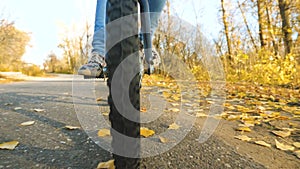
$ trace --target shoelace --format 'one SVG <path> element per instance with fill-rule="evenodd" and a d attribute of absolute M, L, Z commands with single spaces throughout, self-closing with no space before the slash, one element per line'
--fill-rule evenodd
<path fill-rule="evenodd" d="M 92 55 L 89 61 L 89 63 L 94 63 L 99 64 L 103 67 L 107 66 L 106 65 L 105 61 L 103 57 L 96 53 L 92 53 Z"/>

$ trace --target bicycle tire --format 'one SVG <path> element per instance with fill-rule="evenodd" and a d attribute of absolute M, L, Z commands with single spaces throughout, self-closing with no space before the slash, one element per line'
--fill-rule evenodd
<path fill-rule="evenodd" d="M 139 50 L 139 42 L 138 35 L 135 35 L 122 40 L 112 47 L 107 53 L 106 62 L 107 60 L 108 75 L 108 79 L 107 84 L 109 88 L 109 92 L 108 101 L 110 107 L 110 111 L 109 118 L 111 123 L 112 129 L 111 128 L 113 154 L 114 162 L 116 169 L 134 169 L 139 168 L 140 162 L 139 154 L 140 152 L 140 123 L 136 121 L 132 121 L 126 118 L 119 112 L 114 103 L 112 96 L 112 81 L 114 73 L 119 65 L 125 58 Z M 107 21 L 108 23 L 128 15 L 137 14 L 138 11 L 137 0 L 108 0 L 107 13 Z M 114 34 L 126 34 L 124 35 L 133 34 L 127 31 L 134 31 L 138 30 L 138 19 L 136 15 L 131 22 L 124 22 L 121 28 L 117 27 L 111 28 L 106 30 L 107 36 L 107 41 L 110 41 Z M 140 109 L 140 76 L 138 73 L 132 80 L 129 87 L 129 94 L 130 100 L 134 107 L 139 111 Z M 121 152 L 125 152 L 129 151 L 133 152 L 135 158 L 123 156 L 116 153 L 115 152 L 116 149 L 123 149 L 117 151 Z M 130 142 L 123 140 L 117 133 L 130 137 L 136 138 L 134 142 Z M 130 65 L 133 66 L 139 67 L 139 59 L 138 58 Z M 125 75 L 127 74 L 126 69 L 122 69 L 122 73 Z M 140 119 L 139 114 L 136 114 L 137 118 L 135 119 Z M 121 78 L 118 83 L 123 83 Z M 123 29 L 122 27 L 128 28 L 132 29 Z M 113 99 L 122 99 L 122 97 L 118 98 Z M 124 112 L 127 113 L 133 113 L 131 112 Z"/>

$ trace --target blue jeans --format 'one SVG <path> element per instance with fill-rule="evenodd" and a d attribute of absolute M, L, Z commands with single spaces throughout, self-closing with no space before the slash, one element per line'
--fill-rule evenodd
<path fill-rule="evenodd" d="M 92 48 L 93 46 L 92 52 L 96 52 L 101 55 L 105 57 L 105 41 L 106 39 L 105 34 L 106 14 L 106 6 L 107 0 L 97 0 L 96 12 L 95 17 L 94 30 L 94 34 L 92 44 Z M 158 25 L 158 20 L 167 0 L 148 0 L 149 4 L 150 12 L 154 12 L 150 14 L 151 26 L 151 32 L 152 38 L 154 34 Z"/>

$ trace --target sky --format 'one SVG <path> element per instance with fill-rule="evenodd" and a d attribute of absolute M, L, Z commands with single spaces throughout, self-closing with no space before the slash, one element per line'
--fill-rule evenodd
<path fill-rule="evenodd" d="M 27 47 L 26 52 L 21 59 L 28 63 L 33 63 L 41 66 L 51 51 L 60 56 L 63 52 L 57 47 L 66 31 L 66 29 L 72 29 L 74 31 L 80 31 L 86 20 L 93 24 L 94 17 L 96 6 L 96 0 L 0 0 L 0 17 L 3 17 L 15 22 L 15 26 L 19 29 L 30 33 L 31 38 L 30 45 L 32 47 Z M 220 27 L 218 20 L 217 14 L 219 7 L 218 1 L 216 0 L 207 1 L 203 0 L 171 0 L 172 8 L 172 14 L 177 16 L 193 25 L 200 24 L 204 33 L 210 38 L 216 37 Z"/>

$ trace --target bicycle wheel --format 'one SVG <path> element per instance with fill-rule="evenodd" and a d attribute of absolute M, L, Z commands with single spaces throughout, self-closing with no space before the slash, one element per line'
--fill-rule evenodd
<path fill-rule="evenodd" d="M 109 90 L 108 102 L 110 107 L 110 113 L 109 117 L 112 127 L 111 131 L 112 139 L 113 156 L 115 160 L 115 167 L 118 169 L 132 169 L 139 168 L 140 136 L 140 132 L 139 113 L 133 112 L 124 112 L 120 113 L 119 111 L 123 111 L 116 108 L 116 99 L 127 99 L 121 96 L 129 93 L 129 97 L 132 104 L 139 112 L 140 108 L 140 75 L 136 74 L 134 78 L 130 81 L 129 89 L 117 89 L 120 93 L 121 97 L 117 98 L 112 98 L 112 82 L 114 74 L 121 62 L 133 53 L 138 53 L 138 45 L 139 43 L 138 34 L 124 39 L 117 43 L 110 49 L 108 49 L 107 58 L 106 58 L 108 70 L 108 79 L 107 83 Z M 109 23 L 129 15 L 136 14 L 138 11 L 137 0 L 108 0 L 107 15 L 107 22 Z M 106 30 L 108 42 L 113 41 L 115 36 L 131 35 L 138 31 L 138 19 L 137 14 L 132 17 L 128 18 L 123 21 L 121 26 L 117 27 L 111 27 Z M 124 77 L 128 74 L 129 68 L 134 67 L 139 68 L 139 59 L 137 55 L 136 59 L 132 60 L 128 68 L 121 66 L 123 76 L 118 79 L 118 83 L 124 83 Z M 139 120 L 132 121 L 123 116 L 129 113 L 134 113 L 135 119 Z M 115 152 L 129 152 L 130 156 L 124 156 Z M 130 141 L 119 135 L 137 138 Z"/>

